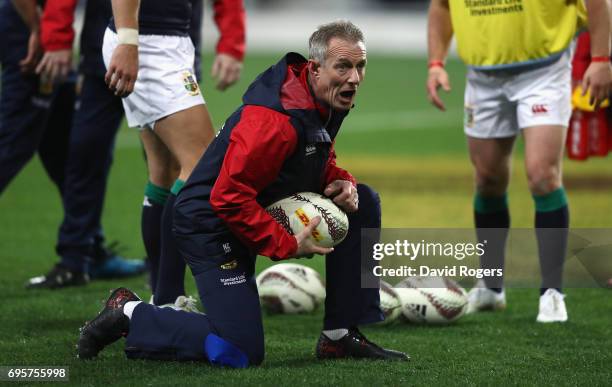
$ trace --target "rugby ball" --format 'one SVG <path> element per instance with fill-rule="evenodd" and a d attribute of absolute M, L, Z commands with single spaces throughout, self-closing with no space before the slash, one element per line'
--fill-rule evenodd
<path fill-rule="evenodd" d="M 325 296 L 325 286 L 320 274 L 313 269 L 303 265 L 290 263 L 283 263 L 274 265 L 263 271 L 257 276 L 256 281 L 259 293 L 260 303 L 264 310 L 273 314 L 288 314 L 307 313 L 313 311 L 324 302 Z"/>
<path fill-rule="evenodd" d="M 468 300 L 466 291 L 454 281 L 450 279 L 441 277 L 408 277 L 395 285 L 395 290 L 401 301 L 403 318 L 409 322 L 421 324 L 447 324 L 455 321 L 465 314 L 468 304 Z"/>
<path fill-rule="evenodd" d="M 310 222 L 314 217 L 321 216 L 321 221 L 312 233 L 310 237 L 316 245 L 323 247 L 332 247 L 340 243 L 346 237 L 349 225 L 347 215 L 327 197 L 316 193 L 306 192 L 301 192 L 280 200 L 268 206 L 266 210 L 278 223 L 282 225 L 289 234 L 295 235 L 302 231 Z"/>
<path fill-rule="evenodd" d="M 381 323 L 385 324 L 392 323 L 398 319 L 402 312 L 402 305 L 399 296 L 396 292 L 391 285 L 386 282 L 381 280 L 380 283 L 380 308 L 383 313 L 384 317 L 384 321 Z"/>

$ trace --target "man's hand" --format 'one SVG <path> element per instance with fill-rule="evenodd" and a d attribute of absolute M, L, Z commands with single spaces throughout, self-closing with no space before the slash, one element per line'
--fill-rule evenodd
<path fill-rule="evenodd" d="M 438 91 L 441 86 L 444 91 L 449 92 L 451 89 L 449 79 L 446 71 L 443 67 L 437 66 L 429 69 L 428 77 L 426 86 L 427 88 L 428 97 L 429 101 L 441 111 L 445 111 L 446 109 L 444 104 L 438 94 Z"/>
<path fill-rule="evenodd" d="M 332 248 L 326 248 L 315 245 L 313 241 L 310 237 L 312 233 L 320 222 L 322 217 L 318 216 L 312 219 L 312 220 L 301 232 L 294 236 L 297 242 L 297 250 L 295 254 L 290 257 L 291 258 L 310 257 L 314 254 L 318 254 L 323 255 L 331 253 L 334 249 Z"/>
<path fill-rule="evenodd" d="M 114 49 L 107 73 L 105 75 L 105 81 L 109 88 L 116 95 L 122 97 L 126 97 L 133 91 L 138 72 L 138 46 L 127 44 L 120 44 Z"/>
<path fill-rule="evenodd" d="M 51 82 L 63 82 L 72 68 L 72 49 L 63 49 L 65 50 L 49 51 L 45 52 L 42 59 L 36 68 L 36 73 L 43 77 L 47 77 Z"/>
<path fill-rule="evenodd" d="M 230 86 L 237 82 L 240 77 L 242 66 L 241 62 L 228 54 L 218 53 L 212 66 L 211 75 L 217 82 L 216 89 L 223 91 Z"/>
<path fill-rule="evenodd" d="M 333 202 L 346 212 L 351 213 L 357 211 L 359 202 L 357 190 L 350 181 L 344 180 L 335 180 L 328 185 L 323 192 L 325 196 L 332 198 Z"/>
<path fill-rule="evenodd" d="M 26 57 L 19 62 L 20 70 L 24 73 L 34 73 L 37 64 L 39 60 L 42 53 L 40 42 L 39 33 L 38 29 L 36 29 L 31 31 L 28 42 L 28 48 L 27 52 Z"/>
<path fill-rule="evenodd" d="M 590 92 L 590 99 L 589 103 L 597 108 L 604 99 L 608 98 L 612 88 L 612 65 L 608 62 L 591 62 L 584 75 L 582 85 L 583 95 L 585 95 L 588 89 Z"/>

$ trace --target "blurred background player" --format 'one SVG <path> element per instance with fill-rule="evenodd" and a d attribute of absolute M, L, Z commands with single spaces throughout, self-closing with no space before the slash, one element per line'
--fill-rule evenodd
<path fill-rule="evenodd" d="M 129 126 L 141 127 L 140 135 L 146 153 L 150 182 L 146 191 L 143 216 L 143 235 L 151 261 L 153 302 L 158 305 L 177 303 L 185 297 L 184 281 L 185 263 L 178 253 L 172 234 L 172 210 L 176 196 L 199 158 L 214 135 L 212 123 L 194 74 L 194 47 L 188 36 L 194 10 L 201 15 L 201 2 L 186 0 L 177 2 L 148 1 L 141 4 L 137 1 L 113 2 L 114 19 L 105 34 L 103 51 L 108 70 L 106 81 L 117 96 L 122 96 Z M 244 51 L 244 12 L 242 1 L 227 0 L 214 2 L 216 21 L 222 36 L 217 47 L 218 54 L 213 64 L 212 73 L 217 80 L 217 87 L 222 90 L 238 80 Z M 161 229 L 153 222 L 147 222 L 147 212 L 157 214 L 162 211 Z M 154 253 L 160 251 L 158 264 Z M 161 234 L 159 239 L 154 236 Z"/>
<path fill-rule="evenodd" d="M 31 158 L 37 149 L 42 162 L 48 174 L 59 189 L 63 201 L 68 194 L 66 170 L 69 154 L 70 143 L 69 139 L 75 101 L 75 85 L 74 74 L 67 72 L 61 80 L 56 81 L 45 76 L 39 77 L 34 72 L 42 53 L 39 32 L 40 4 L 34 0 L 4 1 L 0 5 L 0 32 L 6 38 L 1 50 L 2 72 L 2 95 L 0 105 L 0 191 L 4 190 L 10 181 Z M 71 285 L 82 285 L 88 282 L 88 276 L 85 258 L 93 259 L 91 270 L 108 274 L 118 274 L 117 263 L 126 262 L 119 257 L 109 254 L 100 240 L 95 253 L 75 260 L 68 258 L 61 260 L 65 265 L 57 265 L 47 276 L 37 277 L 28 282 L 28 286 L 54 288 Z"/>
<path fill-rule="evenodd" d="M 39 35 L 39 8 L 36 0 L 1 0 L 0 5 L 0 33 L 4 39 L 0 49 L 0 62 L 2 69 L 0 92 L 0 194 L 33 156 L 37 151 L 47 173 L 62 195 L 64 180 L 64 169 L 74 98 L 74 77 L 70 78 L 66 83 L 55 85 L 36 76 L 34 71 L 41 54 Z"/>
<path fill-rule="evenodd" d="M 173 304 L 177 307 L 195 310 L 195 301 L 190 297 L 186 298 L 184 285 L 186 263 L 178 252 L 171 230 L 173 205 L 184 180 L 179 178 L 178 164 L 174 161 L 173 168 L 168 168 L 158 181 L 160 185 L 150 182 L 145 193 L 142 224 L 143 238 L 150 261 L 151 279 L 151 287 L 154 305 L 166 305 Z M 245 50 L 245 12 L 242 0 L 217 0 L 212 3 L 214 20 L 220 34 L 216 47 L 216 53 L 211 69 L 211 75 L 216 81 L 216 88 L 223 91 L 237 82 L 240 77 Z M 200 79 L 200 36 L 202 28 L 202 0 L 192 0 L 192 17 L 190 27 L 190 36 L 195 43 L 195 67 L 196 81 Z M 155 170 L 149 175 L 159 177 L 163 170 L 151 160 L 148 165 Z M 163 211 L 161 226 L 148 220 Z M 213 129 L 207 110 L 205 123 L 207 131 Z"/>
<path fill-rule="evenodd" d="M 568 318 L 561 286 L 569 223 L 569 213 L 565 191 L 562 184 L 561 165 L 567 125 L 570 117 L 571 46 L 579 20 L 581 2 L 553 1 L 526 1 L 515 4 L 505 4 L 435 0 L 430 3 L 428 19 L 429 72 L 427 86 L 429 100 L 441 110 L 445 110 L 437 89 L 451 90 L 444 63 L 453 34 L 457 40 L 459 56 L 468 66 L 465 105 L 464 129 L 467 136 L 470 155 L 476 174 L 476 193 L 474 201 L 475 224 L 479 240 L 488 242 L 485 253 L 481 258 L 481 268 L 503 268 L 505 243 L 510 223 L 506 193 L 509 180 L 511 155 L 516 136 L 521 132 L 525 142 L 525 162 L 529 187 L 535 201 L 535 223 L 542 279 L 537 322 L 563 322 Z M 585 72 L 583 85 L 589 92 L 593 103 L 598 106 L 608 95 L 612 81 L 612 68 L 610 64 L 610 29 L 609 6 L 606 0 L 586 0 L 591 36 L 591 55 L 594 59 Z M 483 284 L 472 289 L 469 296 L 469 311 L 504 308 L 506 303 L 502 278 L 486 278 Z"/>
<path fill-rule="evenodd" d="M 63 196 L 64 219 L 60 227 L 56 250 L 61 259 L 46 275 L 29 279 L 28 288 L 55 288 L 73 285 L 82 285 L 88 281 L 88 274 L 93 278 L 125 277 L 140 274 L 146 269 L 143 260 L 128 260 L 119 256 L 113 247 L 105 247 L 101 220 L 107 181 L 112 161 L 115 137 L 123 116 L 120 99 L 109 92 L 104 83 L 104 70 L 101 51 L 103 33 L 111 15 L 110 3 L 104 0 L 89 0 L 86 5 L 83 29 L 81 34 L 78 93 L 68 145 Z M 61 83 L 72 71 L 74 31 L 72 27 L 76 0 L 47 0 L 41 22 L 41 41 L 44 54 L 36 69 L 41 77 L 53 83 Z"/>
<path fill-rule="evenodd" d="M 381 228 L 380 200 L 376 192 L 364 184 L 357 185 L 352 175 L 337 166 L 333 143 L 342 123 L 352 106 L 358 89 L 365 75 L 366 53 L 363 33 L 350 22 L 341 21 L 321 26 L 309 39 L 310 60 L 291 52 L 255 79 L 243 97 L 244 104 L 231 116 L 197 165 L 178 198 L 174 214 L 177 241 L 194 275 L 207 314 L 183 312 L 142 303 L 134 293 L 122 287 L 112 293 L 102 313 L 82 329 L 78 345 L 80 359 L 92 358 L 107 345 L 127 334 L 126 353 L 129 358 L 177 360 L 208 360 L 212 365 L 240 368 L 262 364 L 264 356 L 264 336 L 259 298 L 254 275 L 257 253 L 278 260 L 326 253 L 327 294 L 325 304 L 324 329 L 317 344 L 316 355 L 319 359 L 364 358 L 383 360 L 408 360 L 406 354 L 380 347 L 364 337 L 356 326 L 381 321 L 383 317 L 379 307 L 379 289 L 361 287 L 361 270 L 372 272 L 373 259 L 361 259 L 361 228 Z M 316 216 L 298 235 L 291 235 L 262 208 L 279 199 L 301 191 L 319 192 L 329 197 L 349 215 L 350 226 L 346 239 L 333 249 L 316 246 L 309 237 L 321 218 Z"/>

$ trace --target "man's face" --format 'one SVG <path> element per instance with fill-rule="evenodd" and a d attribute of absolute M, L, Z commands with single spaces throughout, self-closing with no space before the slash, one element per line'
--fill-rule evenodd
<path fill-rule="evenodd" d="M 333 109 L 340 110 L 348 110 L 352 107 L 357 90 L 365 75 L 366 59 L 366 50 L 363 42 L 351 43 L 339 38 L 332 38 L 329 42 L 327 52 L 327 57 L 324 63 L 319 63 L 311 59 L 309 64 L 311 79 L 311 85 L 315 95 L 318 99 L 328 103 Z"/>

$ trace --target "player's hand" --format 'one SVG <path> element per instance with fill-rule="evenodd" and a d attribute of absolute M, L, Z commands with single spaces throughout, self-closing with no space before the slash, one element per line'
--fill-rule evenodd
<path fill-rule="evenodd" d="M 20 70 L 24 73 L 34 73 L 37 64 L 42 54 L 42 51 L 40 43 L 39 32 L 38 30 L 33 30 L 30 34 L 28 42 L 28 47 L 26 57 L 19 62 Z"/>
<path fill-rule="evenodd" d="M 327 185 L 323 192 L 324 195 L 332 199 L 335 204 L 348 213 L 356 212 L 358 209 L 359 201 L 357 189 L 355 187 L 350 181 L 344 180 L 336 180 Z"/>
<path fill-rule="evenodd" d="M 109 88 L 116 95 L 122 97 L 127 97 L 133 91 L 138 72 L 138 46 L 126 44 L 120 44 L 114 49 L 108 69 L 105 75 L 105 81 Z"/>
<path fill-rule="evenodd" d="M 602 103 L 604 99 L 608 98 L 612 88 L 612 65 L 608 62 L 591 62 L 584 75 L 582 85 L 583 95 L 585 95 L 588 89 L 590 92 L 590 99 L 589 103 L 597 108 Z"/>
<path fill-rule="evenodd" d="M 239 80 L 242 68 L 242 63 L 235 58 L 227 54 L 220 53 L 216 55 L 211 71 L 211 76 L 217 81 L 216 88 L 219 90 L 223 91 L 227 88 L 235 83 Z"/>
<path fill-rule="evenodd" d="M 36 73 L 48 79 L 52 82 L 63 82 L 72 68 L 72 49 L 63 49 L 65 50 L 49 51 L 45 52 L 40 62 L 36 68 Z"/>
<path fill-rule="evenodd" d="M 302 231 L 294 236 L 297 242 L 297 249 L 295 254 L 290 257 L 291 258 L 310 257 L 314 254 L 318 254 L 323 255 L 331 253 L 334 249 L 317 246 L 310 237 L 312 233 L 320 222 L 322 217 L 317 216 L 310 221 L 310 222 Z"/>
<path fill-rule="evenodd" d="M 444 67 L 436 66 L 429 69 L 427 82 L 426 85 L 428 97 L 429 101 L 441 111 L 445 111 L 446 109 L 444 104 L 439 96 L 438 91 L 441 87 L 445 92 L 449 92 L 451 89 L 449 78 L 447 73 Z"/>

